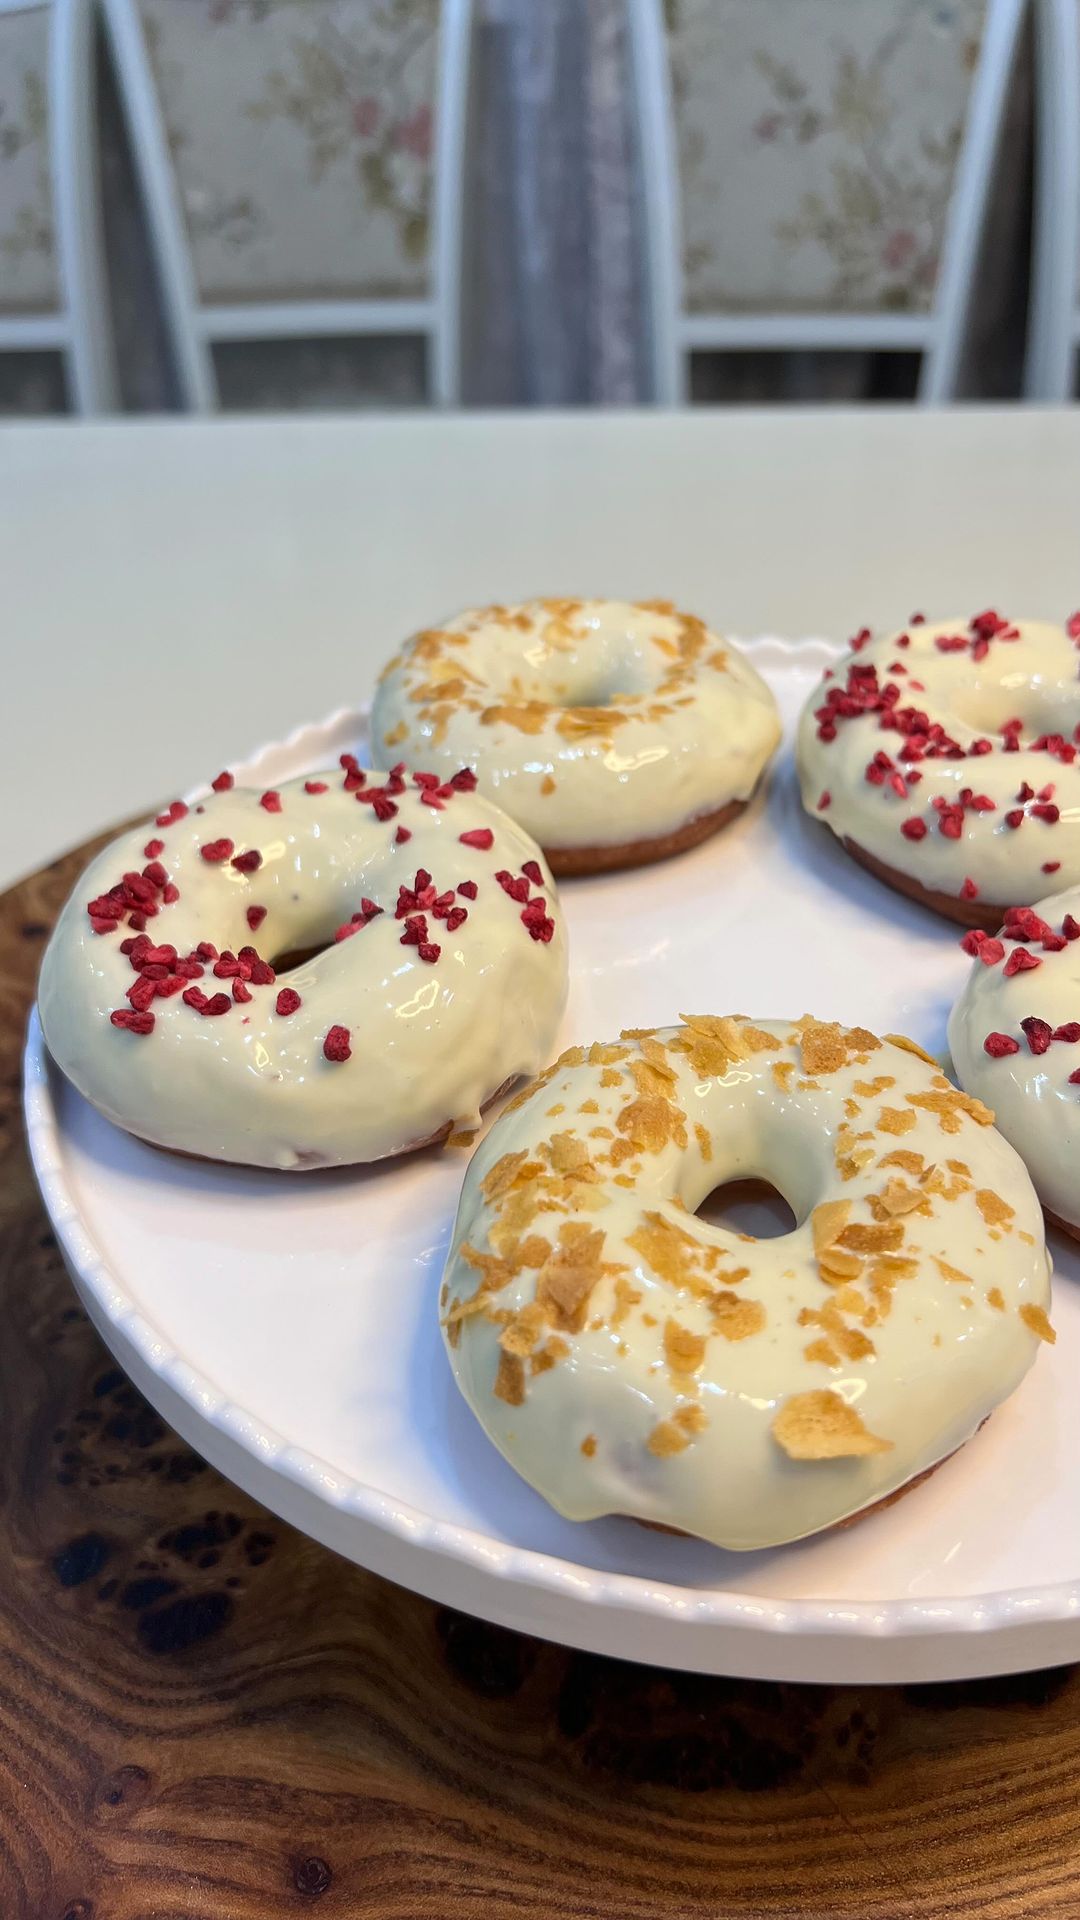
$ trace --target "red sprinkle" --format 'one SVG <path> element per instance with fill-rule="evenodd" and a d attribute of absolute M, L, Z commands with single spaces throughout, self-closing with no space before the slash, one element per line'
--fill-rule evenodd
<path fill-rule="evenodd" d="M 1006 826 L 1012 829 L 1017 829 L 1024 823 L 1025 815 L 1023 808 L 1019 808 L 1008 811 L 1004 817 Z"/>
<path fill-rule="evenodd" d="M 968 900 L 975 899 L 978 895 L 978 886 L 970 876 L 964 879 L 960 892 L 960 897 Z"/>
<path fill-rule="evenodd" d="M 281 812 L 281 803 L 280 794 L 275 790 L 270 789 L 263 793 L 260 799 L 260 804 L 267 812 L 276 814 Z"/>
<path fill-rule="evenodd" d="M 926 836 L 927 828 L 925 821 L 920 817 L 913 817 L 901 823 L 901 832 L 908 840 L 919 841 Z"/>
<path fill-rule="evenodd" d="M 405 844 L 411 839 L 412 835 L 411 831 L 403 826 L 399 826 L 396 831 L 395 840 L 395 844 Z"/>
<path fill-rule="evenodd" d="M 232 991 L 234 1002 L 241 1003 L 251 1002 L 252 996 L 249 986 L 238 976 L 233 982 Z"/>
<path fill-rule="evenodd" d="M 520 917 L 534 941 L 545 943 L 551 942 L 555 929 L 555 921 L 546 914 L 544 903 L 541 899 L 534 899 L 525 906 Z"/>
<path fill-rule="evenodd" d="M 817 807 L 819 811 L 827 810 L 831 803 L 832 796 L 830 791 L 826 789 L 821 794 L 817 803 Z"/>
<path fill-rule="evenodd" d="M 1004 931 L 1008 937 L 1026 941 L 1046 938 L 1050 934 L 1051 930 L 1047 923 L 1029 907 L 1011 907 L 1006 910 L 1004 917 Z"/>
<path fill-rule="evenodd" d="M 532 859 L 523 863 L 522 872 L 537 886 L 542 888 L 545 884 L 544 877 L 538 863 Z"/>
<path fill-rule="evenodd" d="M 1040 956 L 1033 954 L 1023 947 L 1016 947 L 1005 963 L 1003 971 L 1004 977 L 1012 977 L 1021 972 L 1033 970 L 1042 964 Z"/>
<path fill-rule="evenodd" d="M 1028 1045 L 1033 1055 L 1042 1055 L 1049 1049 L 1053 1036 L 1053 1030 L 1047 1021 L 1030 1015 L 1020 1023 L 1027 1039 Z"/>
<path fill-rule="evenodd" d="M 265 906 L 253 905 L 246 909 L 246 918 L 249 929 L 255 931 L 259 928 L 266 916 L 268 910 Z"/>
<path fill-rule="evenodd" d="M 156 859 L 159 854 L 164 850 L 165 842 L 157 837 L 147 842 L 143 850 L 145 857 L 149 860 Z"/>
<path fill-rule="evenodd" d="M 1071 914 L 1067 913 L 1064 918 L 1061 930 L 1066 939 L 1070 941 L 1080 937 L 1080 925 Z"/>
<path fill-rule="evenodd" d="M 1066 630 L 1070 638 L 1076 640 L 1080 640 L 1080 611 L 1071 615 L 1066 623 Z"/>
<path fill-rule="evenodd" d="M 520 904 L 525 904 L 529 898 L 529 882 L 523 877 L 516 877 L 506 869 L 496 871 L 495 879 L 509 897 Z"/>
<path fill-rule="evenodd" d="M 1053 1033 L 1054 1040 L 1072 1044 L 1080 1042 L 1080 1022 L 1067 1022 L 1056 1028 Z"/>
<path fill-rule="evenodd" d="M 154 1029 L 155 1019 L 153 1013 L 146 1011 L 134 1011 L 127 1009 L 117 1009 L 110 1014 L 110 1021 L 113 1026 L 141 1035 L 149 1034 Z"/>
<path fill-rule="evenodd" d="M 440 958 L 441 948 L 438 944 L 427 941 L 421 941 L 417 948 L 418 957 L 425 962 L 433 964 Z"/>
<path fill-rule="evenodd" d="M 329 1061 L 339 1063 L 346 1061 L 351 1057 L 351 1039 L 350 1030 L 343 1025 L 337 1024 L 330 1028 L 324 1040 L 323 1047 L 324 1057 Z"/>
<path fill-rule="evenodd" d="M 220 864 L 233 855 L 234 843 L 230 838 L 223 837 L 217 840 L 203 844 L 200 848 L 201 857 L 210 864 Z"/>
<path fill-rule="evenodd" d="M 493 831 L 489 828 L 479 828 L 460 834 L 459 839 L 462 844 L 476 849 L 485 851 L 490 850 L 493 845 L 494 837 Z"/>
<path fill-rule="evenodd" d="M 276 1012 L 283 1017 L 291 1016 L 302 1004 L 301 995 L 293 989 L 287 987 L 280 989 L 275 1002 Z"/>
<path fill-rule="evenodd" d="M 477 897 L 478 891 L 477 883 L 471 880 L 467 880 L 458 884 L 456 892 L 464 897 L 474 901 Z"/>
<path fill-rule="evenodd" d="M 187 804 L 181 800 L 174 800 L 163 813 L 156 816 L 155 824 L 161 827 L 170 826 L 186 816 L 189 810 Z"/>
<path fill-rule="evenodd" d="M 463 792 L 473 792 L 477 786 L 477 777 L 474 771 L 466 766 L 458 770 L 451 778 L 449 783 L 455 790 Z"/>
<path fill-rule="evenodd" d="M 306 793 L 313 795 L 321 794 L 327 791 L 327 784 L 321 781 L 309 780 L 305 782 L 304 789 Z"/>
<path fill-rule="evenodd" d="M 1061 863 L 1057 861 L 1042 862 L 1042 871 L 1049 874 L 1058 871 Z"/>
<path fill-rule="evenodd" d="M 261 852 L 256 849 L 251 849 L 233 857 L 230 864 L 233 868 L 243 873 L 251 873 L 261 868 L 263 857 Z"/>
<path fill-rule="evenodd" d="M 1015 1054 L 1020 1051 L 1019 1042 L 1010 1036 L 999 1032 L 991 1032 L 984 1040 L 984 1050 L 990 1057 L 997 1058 Z"/>
<path fill-rule="evenodd" d="M 234 777 L 230 771 L 223 771 L 211 782 L 212 788 L 216 793 L 232 789 L 234 785 Z"/>

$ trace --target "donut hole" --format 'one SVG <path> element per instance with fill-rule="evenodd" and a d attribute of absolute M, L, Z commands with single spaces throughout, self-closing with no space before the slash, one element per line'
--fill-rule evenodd
<path fill-rule="evenodd" d="M 995 685 L 974 683 L 956 688 L 949 703 L 956 718 L 979 734 L 994 736 L 1011 720 L 1020 719 L 1023 724 L 1021 743 L 1044 734 L 1063 734 L 1069 739 L 1080 720 L 1080 682 L 1035 681 L 1018 673 L 1007 677 Z"/>
<path fill-rule="evenodd" d="M 270 957 L 270 964 L 278 977 L 305 965 L 327 949 L 333 942 L 331 938 L 318 944 L 287 949 Z"/>
<path fill-rule="evenodd" d="M 550 651 L 542 647 L 525 656 L 533 675 L 520 673 L 520 665 L 508 693 L 553 706 L 605 707 L 621 696 L 635 697 L 647 693 L 655 685 L 657 674 L 655 661 L 651 661 L 640 642 L 627 633 L 600 629 L 579 649 Z"/>
<path fill-rule="evenodd" d="M 794 1211 L 780 1191 L 767 1180 L 757 1178 L 725 1182 L 713 1189 L 696 1209 L 696 1215 L 709 1226 L 759 1239 L 781 1238 L 795 1231 L 798 1224 Z"/>

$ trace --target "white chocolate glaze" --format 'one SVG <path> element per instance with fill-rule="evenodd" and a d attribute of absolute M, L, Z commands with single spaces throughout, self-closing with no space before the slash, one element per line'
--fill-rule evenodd
<path fill-rule="evenodd" d="M 183 817 L 126 832 L 93 860 L 62 914 L 43 960 L 38 1000 L 45 1040 L 58 1065 L 86 1098 L 119 1126 L 161 1146 L 227 1161 L 293 1170 L 372 1161 L 425 1141 L 449 1123 L 476 1124 L 482 1104 L 512 1077 L 536 1072 L 552 1045 L 568 990 L 566 945 L 553 884 L 540 862 L 540 885 L 521 876 L 525 863 L 541 861 L 537 847 L 499 809 L 473 792 L 440 787 L 426 803 L 412 777 L 333 769 L 268 793 L 236 788 L 211 794 Z M 144 888 L 160 909 L 147 923 L 147 937 L 183 961 L 203 941 L 220 952 L 198 979 L 179 978 L 173 962 L 155 962 L 172 991 L 151 1001 L 152 1032 L 123 1031 L 110 1020 L 140 977 L 120 946 L 134 937 L 127 912 L 113 929 L 96 933 L 86 903 L 109 912 L 108 892 L 125 874 L 137 881 L 160 843 L 154 875 L 180 890 L 170 905 L 157 884 Z M 398 889 L 413 889 L 418 869 L 426 870 L 443 902 L 411 925 L 424 944 L 403 944 L 411 923 Z M 249 963 L 321 947 L 314 957 L 261 985 L 266 969 Z M 323 1045 L 334 1027 L 348 1030 L 348 1058 L 328 1058 Z M 349 937 L 334 939 L 368 901 L 383 909 Z M 228 1011 L 205 1014 L 184 1000 L 222 993 Z M 540 903 L 531 909 L 495 880 L 498 869 L 518 877 L 515 890 Z M 462 833 L 491 835 L 490 849 L 461 843 Z M 298 1008 L 278 1011 L 282 989 L 300 994 Z M 232 862 L 258 853 L 260 865 L 247 873 Z"/>
<path fill-rule="evenodd" d="M 744 656 L 671 604 L 562 599 L 470 610 L 409 640 L 379 679 L 372 716 L 372 739 L 392 757 L 400 752 L 439 769 L 472 765 L 483 787 L 549 851 L 629 845 L 669 835 L 699 817 L 750 797 L 781 733 L 773 695 Z"/>
<path fill-rule="evenodd" d="M 797 754 L 804 807 L 839 835 L 929 890 L 1001 907 L 1040 895 L 1049 884 L 1080 882 L 1080 773 L 1074 738 L 1080 715 L 1080 621 L 1061 626 L 1031 621 L 1002 622 L 1002 633 L 989 632 L 998 617 L 990 614 L 932 624 L 912 623 L 902 633 L 866 639 L 840 662 L 803 711 L 798 732 Z M 842 694 L 854 669 L 856 699 L 876 703 L 853 716 L 822 715 L 823 705 Z M 886 688 L 899 688 L 892 712 L 924 715 L 926 721 L 901 734 L 878 702 Z M 1003 727 L 1020 720 L 1019 751 L 1004 751 Z M 921 822 L 926 830 L 922 838 L 906 837 L 902 823 Z"/>
<path fill-rule="evenodd" d="M 912 1046 L 824 1023 L 705 1018 L 610 1045 L 571 1049 L 503 1114 L 476 1152 L 466 1175 L 440 1303 L 456 1381 L 491 1439 L 522 1476 L 571 1519 L 628 1513 L 736 1549 L 764 1548 L 815 1532 L 885 1497 L 962 1445 L 1026 1374 L 1048 1325 L 1049 1269 L 1038 1202 L 1022 1163 L 980 1104 L 955 1088 Z M 799 1225 L 781 1238 L 754 1240 L 696 1218 L 694 1211 L 717 1185 L 756 1176 L 770 1181 L 787 1199 Z"/>
<path fill-rule="evenodd" d="M 1080 1085 L 1069 1081 L 1080 1070 L 1080 886 L 1041 899 L 1033 908 L 1012 914 L 999 937 L 966 936 L 964 946 L 975 954 L 968 979 L 950 1014 L 948 1033 L 952 1059 L 961 1084 L 974 1095 L 994 1105 L 999 1128 L 1023 1156 L 1041 1200 L 1063 1221 L 1080 1227 Z M 986 1052 L 986 1040 L 993 1034 L 992 1052 Z"/>

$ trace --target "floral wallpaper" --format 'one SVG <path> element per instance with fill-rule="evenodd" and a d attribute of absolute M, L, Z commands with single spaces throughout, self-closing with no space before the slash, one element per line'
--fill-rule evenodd
<path fill-rule="evenodd" d="M 932 303 L 947 209 L 985 11 L 985 0 L 813 0 L 665 0 L 680 166 L 686 299 L 689 310 L 926 310 Z"/>
<path fill-rule="evenodd" d="M 46 100 L 48 16 L 46 11 L 0 14 L 0 311 L 7 313 L 53 311 L 59 303 L 53 231 Z"/>
<path fill-rule="evenodd" d="M 139 0 L 182 196 L 200 292 L 205 299 L 418 297 L 427 291 L 438 0 L 181 0 Z"/>

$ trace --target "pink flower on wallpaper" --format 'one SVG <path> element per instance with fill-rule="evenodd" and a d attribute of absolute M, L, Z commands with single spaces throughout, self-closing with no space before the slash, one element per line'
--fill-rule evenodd
<path fill-rule="evenodd" d="M 900 229 L 891 234 L 886 241 L 883 251 L 883 259 L 886 266 L 897 271 L 910 263 L 917 248 L 917 238 L 910 230 Z"/>
<path fill-rule="evenodd" d="M 377 132 L 380 116 L 380 103 L 374 96 L 365 96 L 355 101 L 352 106 L 351 115 L 353 130 L 360 138 L 370 138 Z"/>
<path fill-rule="evenodd" d="M 399 148 L 414 155 L 420 161 L 430 160 L 432 148 L 433 118 L 430 105 L 425 103 L 418 106 L 413 113 L 394 128 L 392 136 L 393 144 Z"/>

